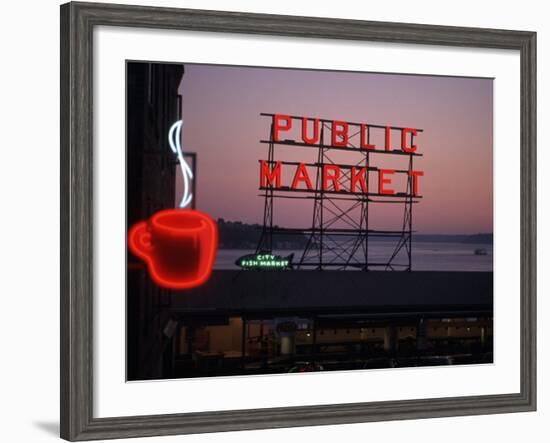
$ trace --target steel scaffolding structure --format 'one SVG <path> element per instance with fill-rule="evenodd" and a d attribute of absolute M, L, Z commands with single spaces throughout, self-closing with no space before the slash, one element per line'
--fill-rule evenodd
<path fill-rule="evenodd" d="M 361 124 L 348 122 L 349 127 L 360 128 L 350 134 L 346 147 L 332 145 L 331 120 L 320 119 L 320 136 L 318 144 L 304 143 L 293 140 L 276 140 L 274 136 L 274 114 L 264 113 L 260 115 L 271 118 L 269 140 L 259 140 L 268 146 L 267 164 L 272 167 L 277 163 L 284 166 L 299 166 L 299 162 L 284 161 L 275 159 L 275 147 L 280 146 L 304 147 L 317 150 L 315 163 L 301 163 L 315 170 L 313 189 L 297 189 L 287 186 L 275 187 L 269 184 L 259 187 L 265 202 L 262 231 L 256 252 L 267 251 L 272 252 L 278 235 L 306 236 L 307 240 L 298 260 L 293 266 L 297 269 L 307 268 L 320 270 L 329 269 L 357 269 L 365 271 L 378 269 L 412 271 L 413 206 L 423 197 L 414 194 L 413 159 L 422 155 L 415 152 L 405 152 L 399 149 L 383 150 L 360 149 L 356 140 L 360 137 Z M 369 179 L 372 174 L 380 174 L 380 168 L 370 165 L 370 160 L 377 155 L 401 156 L 408 160 L 406 169 L 393 169 L 393 173 L 406 174 L 406 191 L 388 195 L 370 191 Z M 274 225 L 275 201 L 280 199 L 313 200 L 312 222 L 308 228 L 285 228 Z M 381 204 L 404 205 L 400 229 L 390 230 L 371 229 L 370 220 L 371 211 Z M 369 253 L 369 241 L 375 238 L 393 239 L 394 250 L 386 260 Z M 351 180 L 352 168 L 366 168 L 367 192 L 354 192 L 353 188 L 346 191 L 344 182 Z M 321 181 L 324 165 L 337 165 L 343 173 L 338 177 L 339 189 L 326 189 Z M 354 156 L 356 160 L 349 164 L 336 163 L 333 152 L 345 151 Z M 371 128 L 385 129 L 386 126 L 368 124 L 366 128 L 366 143 L 371 144 Z M 404 132 L 407 128 L 391 126 L 390 130 Z M 303 117 L 287 116 L 292 119 L 301 121 Z M 413 145 L 413 136 L 411 132 L 409 145 Z"/>

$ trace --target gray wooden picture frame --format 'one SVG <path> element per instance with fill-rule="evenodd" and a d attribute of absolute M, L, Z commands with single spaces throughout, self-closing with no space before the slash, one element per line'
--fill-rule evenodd
<path fill-rule="evenodd" d="M 70 441 L 84 440 L 319 425 L 466 415 L 532 411 L 536 409 L 536 91 L 536 33 L 531 32 L 318 18 L 86 3 L 69 3 L 61 6 L 61 310 L 61 437 Z M 92 100 L 93 30 L 98 25 L 113 26 L 223 32 L 332 39 L 357 40 L 483 48 L 511 49 L 519 51 L 521 59 L 521 364 L 521 393 L 478 396 L 326 405 L 265 409 L 101 418 L 93 417 L 93 238 L 93 151 L 92 134 L 93 104 Z"/>

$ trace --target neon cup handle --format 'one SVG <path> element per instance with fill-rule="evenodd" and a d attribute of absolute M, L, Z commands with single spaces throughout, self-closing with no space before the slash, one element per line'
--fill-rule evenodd
<path fill-rule="evenodd" d="M 148 258 L 154 247 L 151 242 L 151 235 L 148 229 L 147 222 L 141 222 L 132 227 L 129 236 L 129 247 L 132 252 L 137 256 L 143 259 Z"/>

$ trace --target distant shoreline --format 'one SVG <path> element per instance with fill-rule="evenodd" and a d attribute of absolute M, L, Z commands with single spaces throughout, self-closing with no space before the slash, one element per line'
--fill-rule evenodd
<path fill-rule="evenodd" d="M 462 243 L 481 244 L 493 244 L 493 233 L 478 233 L 480 234 L 466 235 L 468 234 L 457 235 L 453 235 L 437 234 L 433 235 L 427 234 L 413 234 L 413 240 L 416 241 L 444 242 Z"/>
<path fill-rule="evenodd" d="M 462 244 L 483 245 L 492 246 L 493 242 L 476 235 L 477 236 L 461 235 L 422 235 L 414 236 L 413 234 L 413 249 L 414 247 L 414 243 L 449 243 Z M 250 251 L 255 250 L 255 245 L 251 243 L 248 245 L 242 245 L 228 246 L 220 245 L 218 249 L 231 250 L 235 250 Z M 369 240 L 371 242 L 395 242 L 396 238 L 386 238 L 374 237 Z M 272 249 L 283 251 L 287 250 L 300 250 L 300 246 L 293 247 L 279 246 Z"/>
<path fill-rule="evenodd" d="M 219 248 L 224 249 L 247 250 L 255 250 L 260 239 L 263 227 L 258 224 L 248 224 L 237 221 L 227 221 L 223 219 L 218 219 L 219 239 Z M 493 244 L 493 233 L 479 233 L 477 234 L 413 234 L 412 241 L 417 242 L 450 243 L 489 245 Z M 300 235 L 290 234 L 278 234 L 273 236 L 273 249 L 284 250 L 302 249 L 308 244 L 308 235 L 304 234 Z M 395 237 L 381 238 L 383 237 L 370 237 L 368 241 L 387 242 L 396 242 Z M 343 236 L 339 238 L 345 242 L 354 236 Z"/>

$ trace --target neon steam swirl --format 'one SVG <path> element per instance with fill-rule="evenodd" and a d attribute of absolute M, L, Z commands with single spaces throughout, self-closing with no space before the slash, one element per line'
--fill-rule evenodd
<path fill-rule="evenodd" d="M 190 181 L 193 180 L 193 173 L 190 167 L 184 158 L 181 143 L 181 133 L 183 122 L 180 120 L 173 124 L 168 133 L 168 139 L 170 147 L 174 154 L 176 154 L 180 165 L 183 179 L 183 195 L 178 207 L 183 208 L 189 205 L 193 198 L 193 196 L 190 192 Z"/>

